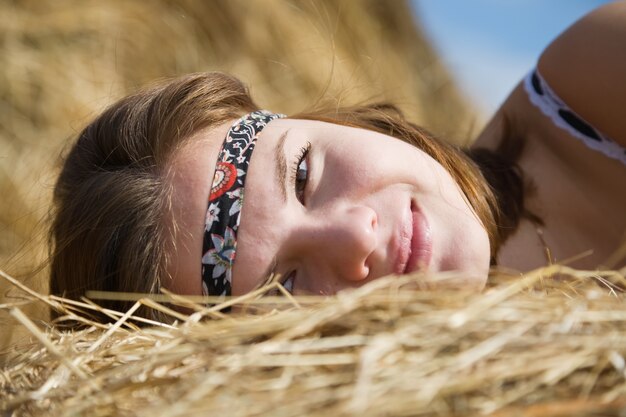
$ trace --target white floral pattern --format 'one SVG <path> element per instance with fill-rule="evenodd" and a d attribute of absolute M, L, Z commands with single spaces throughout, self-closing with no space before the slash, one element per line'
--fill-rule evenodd
<path fill-rule="evenodd" d="M 205 231 L 209 231 L 213 223 L 214 222 L 218 220 L 218 216 L 220 212 L 219 204 L 218 202 L 214 202 L 209 204 L 209 207 L 206 213 L 205 224 Z"/>
<path fill-rule="evenodd" d="M 244 191 L 243 187 L 241 187 L 231 192 L 227 192 L 227 195 L 232 199 L 233 199 L 232 205 L 229 211 L 229 215 L 232 216 L 240 212 L 240 211 L 242 207 L 243 195 L 243 191 Z"/>

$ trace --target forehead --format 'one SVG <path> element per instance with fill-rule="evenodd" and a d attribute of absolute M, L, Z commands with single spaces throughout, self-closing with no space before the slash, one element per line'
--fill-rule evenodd
<path fill-rule="evenodd" d="M 275 253 L 276 229 L 265 226 L 270 225 L 282 201 L 282 192 L 279 186 L 278 175 L 276 167 L 277 163 L 281 163 L 282 153 L 279 154 L 279 147 L 287 145 L 284 134 L 288 132 L 295 121 L 288 119 L 277 119 L 269 123 L 260 133 L 248 169 L 244 192 L 244 202 L 242 206 L 241 217 L 237 238 L 237 249 L 235 261 L 233 266 L 232 289 L 235 295 L 246 293 L 252 290 L 263 280 L 265 272 L 270 268 Z"/>
<path fill-rule="evenodd" d="M 204 223 L 207 207 L 207 201 L 210 191 L 218 153 L 221 147 L 226 134 L 233 121 L 231 120 L 212 128 L 201 131 L 189 138 L 181 148 L 176 151 L 168 165 L 167 180 L 171 187 L 171 199 L 169 203 L 169 218 L 166 223 L 173 238 L 168 272 L 172 279 L 169 283 L 163 283 L 166 287 L 177 293 L 186 294 L 200 294 L 201 288 L 201 263 L 202 241 L 204 233 Z"/>

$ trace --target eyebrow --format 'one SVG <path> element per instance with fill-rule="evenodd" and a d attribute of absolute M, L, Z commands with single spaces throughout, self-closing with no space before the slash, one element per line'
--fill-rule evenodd
<path fill-rule="evenodd" d="M 286 183 L 287 173 L 286 160 L 284 152 L 284 146 L 289 130 L 288 128 L 287 130 L 283 132 L 279 138 L 274 150 L 275 155 L 276 167 L 276 174 L 277 185 L 281 192 L 283 200 L 283 204 L 287 202 L 287 196 Z"/>

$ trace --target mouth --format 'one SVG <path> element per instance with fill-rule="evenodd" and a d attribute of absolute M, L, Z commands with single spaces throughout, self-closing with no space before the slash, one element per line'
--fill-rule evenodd
<path fill-rule="evenodd" d="M 426 270 L 429 266 L 432 254 L 432 235 L 430 226 L 423 212 L 421 212 L 415 202 L 411 200 L 410 209 L 401 227 L 396 261 L 394 265 L 394 273 L 399 274 L 406 274 L 418 270 Z"/>

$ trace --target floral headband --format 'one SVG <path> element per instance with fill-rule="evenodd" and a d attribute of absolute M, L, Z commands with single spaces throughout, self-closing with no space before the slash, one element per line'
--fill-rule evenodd
<path fill-rule="evenodd" d="M 240 222 L 240 215 L 243 199 L 245 178 L 258 135 L 265 126 L 274 119 L 286 117 L 285 115 L 272 113 L 265 110 L 258 110 L 243 116 L 230 127 L 218 156 L 206 213 L 203 245 L 202 268 L 202 286 L 204 295 L 231 295 L 231 285 L 232 267 L 235 259 L 237 242 L 237 233 Z"/>

